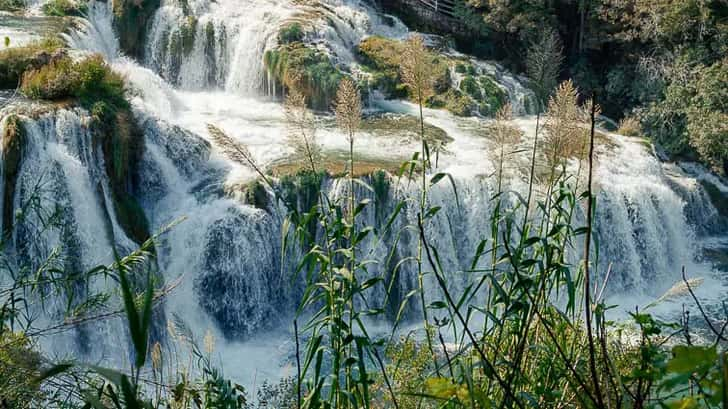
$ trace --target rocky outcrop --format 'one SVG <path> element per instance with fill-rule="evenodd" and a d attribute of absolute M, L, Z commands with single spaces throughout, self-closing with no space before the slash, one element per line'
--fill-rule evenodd
<path fill-rule="evenodd" d="M 153 20 L 154 14 L 160 6 L 161 0 L 113 0 L 114 24 L 121 48 L 125 53 L 138 59 L 142 59 L 144 55 L 144 48 L 148 26 Z"/>
<path fill-rule="evenodd" d="M 2 157 L 3 195 L 2 224 L 3 232 L 11 231 L 14 217 L 14 202 L 16 182 L 22 159 L 23 149 L 26 137 L 24 128 L 21 119 L 16 115 L 10 115 L 5 119 L 4 130 L 2 135 L 1 148 Z"/>
<path fill-rule="evenodd" d="M 307 102 L 311 108 L 319 110 L 328 110 L 333 103 L 340 80 L 345 76 L 334 65 L 328 55 L 312 47 L 300 42 L 295 42 L 288 44 L 281 45 L 275 49 L 267 51 L 264 58 L 265 68 L 279 87 L 289 88 L 295 87 L 306 96 Z"/>

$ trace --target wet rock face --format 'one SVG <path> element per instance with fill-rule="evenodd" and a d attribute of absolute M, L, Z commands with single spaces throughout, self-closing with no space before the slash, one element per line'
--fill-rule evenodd
<path fill-rule="evenodd" d="M 114 21 L 114 25 L 118 36 L 120 48 L 127 54 L 140 59 L 143 58 L 145 41 L 148 27 L 152 21 L 155 13 L 161 4 L 161 0 L 108 0 L 113 1 Z"/>
<path fill-rule="evenodd" d="M 281 318 L 285 316 L 281 312 L 290 310 L 288 291 L 290 277 L 280 275 L 280 250 L 277 227 L 268 214 L 262 211 L 240 212 L 231 209 L 227 215 L 210 226 L 206 236 L 206 243 L 202 258 L 202 270 L 195 281 L 195 289 L 200 306 L 215 319 L 225 335 L 232 339 L 246 338 L 256 331 L 271 328 Z"/>
<path fill-rule="evenodd" d="M 12 228 L 14 208 L 13 210 L 15 187 L 16 181 L 21 163 L 23 147 L 25 139 L 25 131 L 19 117 L 12 115 L 6 119 L 2 136 L 1 155 L 2 153 L 2 174 L 4 178 L 3 183 L 4 188 L 2 222 L 3 230 L 9 230 Z"/>
<path fill-rule="evenodd" d="M 183 174 L 191 178 L 204 169 L 209 158 L 211 147 L 210 143 L 193 133 L 178 126 L 169 124 L 156 119 L 143 117 L 137 115 L 138 120 L 143 128 L 145 137 L 150 142 L 163 149 L 166 157 L 170 159 L 178 170 Z"/>

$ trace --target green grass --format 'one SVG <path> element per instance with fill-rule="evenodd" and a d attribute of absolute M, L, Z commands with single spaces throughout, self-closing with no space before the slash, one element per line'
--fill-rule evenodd
<path fill-rule="evenodd" d="M 281 28 L 278 34 L 278 40 L 279 44 L 287 44 L 302 41 L 304 37 L 304 33 L 303 28 L 301 24 L 297 22 L 292 23 L 288 24 Z"/>
<path fill-rule="evenodd" d="M 43 4 L 42 9 L 45 15 L 50 16 L 62 17 L 69 16 L 82 16 L 86 14 L 87 10 L 87 5 L 84 1 L 68 0 L 51 0 Z"/>
<path fill-rule="evenodd" d="M 48 38 L 20 47 L 14 47 L 0 50 L 0 87 L 5 89 L 14 88 L 18 86 L 23 75 L 27 70 L 40 67 L 49 61 L 51 54 L 63 47 L 63 43 L 59 40 L 54 38 Z"/>
<path fill-rule="evenodd" d="M 0 0 L 0 11 L 14 12 L 18 12 L 23 10 L 26 8 L 26 4 L 24 0 Z"/>
<path fill-rule="evenodd" d="M 40 67 L 26 71 L 23 75 L 20 91 L 29 98 L 47 100 L 77 99 L 81 105 L 91 110 L 95 115 L 102 116 L 106 110 L 110 113 L 118 109 L 128 108 L 128 103 L 125 98 L 125 85 L 121 76 L 113 72 L 101 56 L 93 56 L 77 61 L 67 56 L 61 56 Z"/>

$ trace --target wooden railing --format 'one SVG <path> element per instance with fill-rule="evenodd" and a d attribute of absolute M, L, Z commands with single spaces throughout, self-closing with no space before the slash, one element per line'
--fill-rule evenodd
<path fill-rule="evenodd" d="M 419 0 L 422 4 L 434 11 L 438 13 L 442 14 L 450 18 L 455 18 L 455 0 Z"/>

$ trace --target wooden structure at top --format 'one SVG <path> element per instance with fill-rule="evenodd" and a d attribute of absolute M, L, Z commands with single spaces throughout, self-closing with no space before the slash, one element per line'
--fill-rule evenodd
<path fill-rule="evenodd" d="M 450 19 L 457 19 L 455 15 L 455 0 L 418 0 L 423 5 L 436 13 L 443 15 Z"/>

